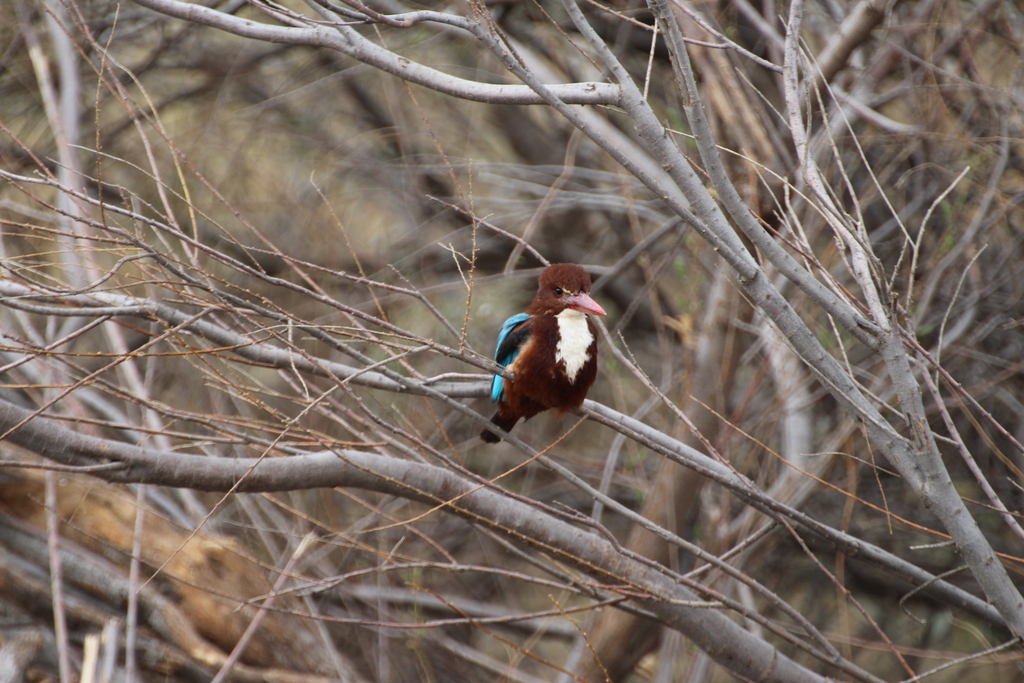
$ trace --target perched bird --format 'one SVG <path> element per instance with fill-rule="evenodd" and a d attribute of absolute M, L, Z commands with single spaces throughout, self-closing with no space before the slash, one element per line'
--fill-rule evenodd
<path fill-rule="evenodd" d="M 527 420 L 545 410 L 556 408 L 561 413 L 581 406 L 597 375 L 597 330 L 587 314 L 603 316 L 607 313 L 589 295 L 591 277 L 581 266 L 573 264 L 556 264 L 546 268 L 540 275 L 538 293 L 526 312 L 511 317 L 501 325 L 494 360 L 513 373 L 514 379 L 509 381 L 498 375 L 493 376 L 491 398 L 499 407 L 490 421 L 508 432 L 521 419 Z M 485 428 L 480 435 L 485 442 L 496 443 L 501 437 Z"/>

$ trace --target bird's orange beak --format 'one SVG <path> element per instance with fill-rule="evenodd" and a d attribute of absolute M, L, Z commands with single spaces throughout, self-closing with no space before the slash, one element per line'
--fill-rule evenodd
<path fill-rule="evenodd" d="M 568 308 L 599 316 L 606 316 L 605 310 L 587 294 L 581 292 L 567 297 L 564 301 Z"/>

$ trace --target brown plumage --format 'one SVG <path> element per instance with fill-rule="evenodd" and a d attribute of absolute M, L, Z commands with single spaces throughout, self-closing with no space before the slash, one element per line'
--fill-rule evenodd
<path fill-rule="evenodd" d="M 554 408 L 561 413 L 581 406 L 597 375 L 597 330 L 586 314 L 605 315 L 605 311 L 589 296 L 591 281 L 589 274 L 580 266 L 573 264 L 556 264 L 545 269 L 539 279 L 538 293 L 526 312 L 509 318 L 502 326 L 494 359 L 514 373 L 514 380 L 508 381 L 496 375 L 492 382 L 492 399 L 498 403 L 498 409 L 491 421 L 508 432 L 520 419 L 529 419 L 539 413 Z M 484 428 L 480 436 L 487 443 L 497 443 L 501 438 L 494 432 Z"/>

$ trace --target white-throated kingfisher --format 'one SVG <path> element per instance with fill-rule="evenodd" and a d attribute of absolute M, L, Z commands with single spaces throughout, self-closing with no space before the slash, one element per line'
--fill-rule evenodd
<path fill-rule="evenodd" d="M 495 374 L 492 380 L 491 399 L 499 405 L 490 422 L 509 432 L 520 419 L 527 420 L 541 412 L 554 408 L 561 413 L 581 406 L 597 375 L 597 330 L 587 314 L 603 316 L 607 313 L 589 296 L 591 277 L 581 266 L 573 264 L 556 264 L 548 267 L 541 273 L 537 295 L 525 312 L 511 317 L 501 325 L 494 360 L 514 374 L 512 381 Z M 497 443 L 500 439 L 497 433 L 484 428 L 480 436 L 487 443 Z"/>

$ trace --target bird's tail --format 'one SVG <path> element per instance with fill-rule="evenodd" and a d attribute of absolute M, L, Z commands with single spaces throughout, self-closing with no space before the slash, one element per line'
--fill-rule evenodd
<path fill-rule="evenodd" d="M 492 423 L 506 431 L 510 431 L 518 421 L 518 417 L 511 418 L 502 416 L 499 410 L 491 419 Z M 498 434 L 485 428 L 480 434 L 481 439 L 487 443 L 498 443 L 501 439 Z"/>

